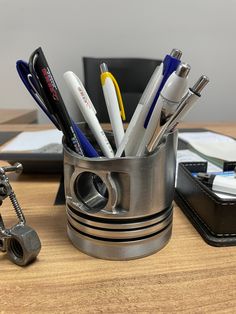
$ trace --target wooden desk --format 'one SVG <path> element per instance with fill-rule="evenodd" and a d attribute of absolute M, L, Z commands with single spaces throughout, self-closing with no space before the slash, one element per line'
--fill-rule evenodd
<path fill-rule="evenodd" d="M 37 110 L 33 109 L 0 109 L 0 124 L 22 124 L 33 123 L 37 121 Z"/>
<path fill-rule="evenodd" d="M 24 175 L 16 177 L 12 183 L 20 203 L 24 209 L 28 223 L 37 230 L 42 242 L 42 249 L 37 261 L 33 264 L 26 268 L 20 268 L 9 262 L 4 254 L 0 255 L 1 285 L 0 291 L 1 303 L 1 311 L 9 313 L 17 312 L 28 313 L 36 312 L 91 313 L 170 313 L 177 312 L 194 313 L 224 312 L 236 313 L 236 247 L 217 248 L 207 245 L 195 230 L 179 208 L 175 206 L 174 217 L 173 235 L 168 245 L 159 252 L 151 256 L 137 260 L 121 262 L 108 261 L 92 258 L 80 252 L 72 246 L 66 235 L 66 219 L 64 206 L 52 206 L 58 186 L 58 176 L 32 176 Z M 206 126 L 210 129 L 236 136 L 236 124 Z M 0 209 L 6 221 L 11 224 L 16 220 L 12 211 L 5 205 Z"/>

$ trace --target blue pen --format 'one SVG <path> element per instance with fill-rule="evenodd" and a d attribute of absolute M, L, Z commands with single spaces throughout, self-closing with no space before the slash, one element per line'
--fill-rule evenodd
<path fill-rule="evenodd" d="M 162 80 L 155 97 L 150 108 L 145 120 L 144 124 L 144 128 L 147 128 L 149 121 L 157 101 L 161 91 L 170 75 L 176 70 L 181 61 L 180 60 L 182 53 L 181 51 L 177 49 L 173 49 L 169 55 L 167 54 L 164 59 L 163 62 L 163 76 Z"/>
<path fill-rule="evenodd" d="M 31 74 L 29 70 L 28 63 L 22 60 L 18 60 L 16 63 L 16 68 L 19 75 L 22 81 L 29 92 L 34 99 L 43 111 L 55 126 L 60 130 L 60 127 L 55 117 L 49 113 L 47 108 L 39 94 L 36 88 L 34 83 L 34 79 Z"/>
<path fill-rule="evenodd" d="M 61 130 L 60 126 L 56 119 L 48 110 L 45 104 L 40 95 L 39 91 L 37 90 L 34 78 L 31 74 L 30 70 L 29 69 L 28 63 L 22 60 L 17 60 L 16 65 L 17 71 L 22 81 L 29 92 L 34 99 L 47 116 L 58 129 Z M 86 137 L 73 120 L 71 118 L 72 125 L 81 146 L 82 154 L 88 157 L 100 157 L 96 150 L 93 147 Z"/>
<path fill-rule="evenodd" d="M 72 119 L 71 120 L 72 124 L 76 134 L 79 139 L 79 141 L 81 145 L 84 152 L 84 155 L 88 157 L 101 157 L 92 145 L 84 134 Z"/>

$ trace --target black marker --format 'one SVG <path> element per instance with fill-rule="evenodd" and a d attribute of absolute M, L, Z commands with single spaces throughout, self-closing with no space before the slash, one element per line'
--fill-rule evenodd
<path fill-rule="evenodd" d="M 58 88 L 48 64 L 41 47 L 40 47 L 32 53 L 29 63 L 31 73 L 35 78 L 37 82 L 37 88 L 51 114 L 55 117 L 59 124 L 62 131 L 65 136 L 67 143 L 70 148 L 74 150 L 81 155 L 83 155 L 82 149 L 74 131 L 72 123 L 65 105 Z"/>

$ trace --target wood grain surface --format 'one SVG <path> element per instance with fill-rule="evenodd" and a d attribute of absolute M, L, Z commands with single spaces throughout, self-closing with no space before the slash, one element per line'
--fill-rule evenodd
<path fill-rule="evenodd" d="M 39 112 L 35 109 L 0 109 L 0 124 L 23 124 L 32 123 L 37 121 L 37 112 Z"/>
<path fill-rule="evenodd" d="M 7 313 L 174 313 L 236 313 L 236 247 L 216 248 L 206 244 L 176 205 L 174 209 L 174 221 L 172 238 L 165 248 L 155 254 L 141 259 L 129 261 L 109 261 L 93 258 L 82 253 L 72 246 L 67 237 L 65 210 L 64 206 L 52 206 L 58 188 L 59 177 L 51 175 L 30 176 L 26 175 L 12 175 L 12 184 L 19 201 L 25 212 L 28 224 L 36 229 L 41 239 L 42 249 L 36 262 L 25 268 L 21 268 L 11 263 L 4 254 L 0 254 L 1 285 L 0 290 L 1 304 L 0 313 Z M 15 216 L 7 200 L 0 209 L 4 219 L 11 226 L 15 221 Z M 206 127 L 229 135 L 236 136 L 236 125 L 206 125 Z"/>

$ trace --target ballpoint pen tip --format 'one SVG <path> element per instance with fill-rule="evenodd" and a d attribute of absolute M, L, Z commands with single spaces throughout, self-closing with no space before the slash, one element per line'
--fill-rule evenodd
<path fill-rule="evenodd" d="M 106 62 L 105 64 L 104 62 L 100 64 L 100 67 L 101 73 L 108 72 L 108 68 Z"/>

